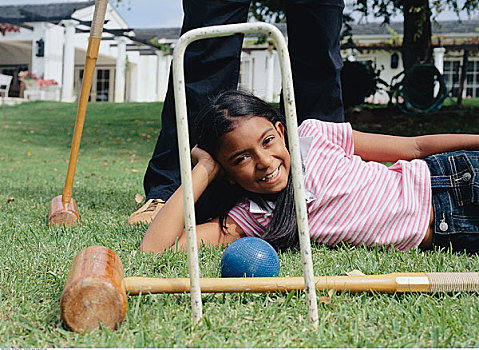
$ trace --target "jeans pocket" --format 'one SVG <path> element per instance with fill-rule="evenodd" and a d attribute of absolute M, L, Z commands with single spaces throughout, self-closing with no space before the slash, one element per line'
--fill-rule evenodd
<path fill-rule="evenodd" d="M 451 174 L 452 188 L 456 201 L 459 206 L 464 206 L 473 203 L 477 204 L 477 200 L 479 197 L 479 185 L 476 183 L 478 180 L 471 162 L 471 160 L 465 153 L 449 157 L 448 159 L 451 170 Z"/>

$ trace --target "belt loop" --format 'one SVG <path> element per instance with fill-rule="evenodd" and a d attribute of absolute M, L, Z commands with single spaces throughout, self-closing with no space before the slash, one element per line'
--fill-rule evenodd
<path fill-rule="evenodd" d="M 431 173 L 431 186 L 434 187 L 444 188 L 445 187 L 454 187 L 452 176 L 448 175 L 432 175 Z"/>

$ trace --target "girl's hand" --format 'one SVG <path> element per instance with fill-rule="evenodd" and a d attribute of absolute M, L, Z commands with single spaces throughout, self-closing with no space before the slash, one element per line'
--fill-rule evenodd
<path fill-rule="evenodd" d="M 222 173 L 221 169 L 222 169 L 218 162 L 207 152 L 196 145 L 191 151 L 191 155 L 192 161 L 194 165 L 200 164 L 205 167 L 208 172 L 210 173 L 212 178 L 216 178 L 218 176 Z"/>

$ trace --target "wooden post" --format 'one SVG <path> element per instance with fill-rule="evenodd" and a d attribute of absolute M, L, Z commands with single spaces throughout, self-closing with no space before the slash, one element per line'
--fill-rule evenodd
<path fill-rule="evenodd" d="M 3 119 L 6 120 L 6 116 L 5 101 L 5 96 L 6 92 L 3 92 L 2 97 L 2 105 L 3 115 Z"/>
<path fill-rule="evenodd" d="M 462 106 L 462 99 L 464 88 L 466 78 L 468 61 L 468 56 L 469 52 L 465 47 L 464 51 L 461 69 L 460 84 L 459 88 L 457 104 L 458 106 Z"/>

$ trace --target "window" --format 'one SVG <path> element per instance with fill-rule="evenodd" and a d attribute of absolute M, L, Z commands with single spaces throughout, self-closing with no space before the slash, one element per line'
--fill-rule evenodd
<path fill-rule="evenodd" d="M 109 94 L 110 74 L 110 70 L 108 69 L 99 69 L 97 70 L 96 91 L 96 101 L 109 101 Z"/>
<path fill-rule="evenodd" d="M 448 91 L 450 91 L 452 96 L 457 97 L 459 93 L 460 80 L 461 70 L 461 60 L 444 60 L 444 70 L 443 75 L 446 86 Z M 479 60 L 472 60 L 468 62 L 466 70 L 466 76 L 463 97 L 479 97 Z"/>
<path fill-rule="evenodd" d="M 251 59 L 247 58 L 249 59 L 243 60 L 241 61 L 239 79 L 239 88 L 242 90 L 247 90 L 251 91 L 251 62 L 252 64 Z"/>
<path fill-rule="evenodd" d="M 466 92 L 466 96 L 464 97 L 478 97 L 479 95 L 479 61 L 469 61 L 467 65 L 466 76 L 466 84 L 465 88 Z"/>
<path fill-rule="evenodd" d="M 454 60 L 448 61 L 444 60 L 443 75 L 447 90 L 450 91 L 452 96 L 456 97 L 458 96 L 460 79 L 459 80 L 461 62 L 458 60 Z"/>
<path fill-rule="evenodd" d="M 111 68 L 99 68 L 95 70 L 93 77 L 92 85 L 89 97 L 89 101 L 106 102 L 113 100 L 113 96 L 111 92 L 113 91 L 113 78 L 114 70 Z M 81 86 L 83 78 L 84 70 L 79 68 L 77 75 L 79 79 L 75 81 L 75 89 L 80 97 Z"/>

